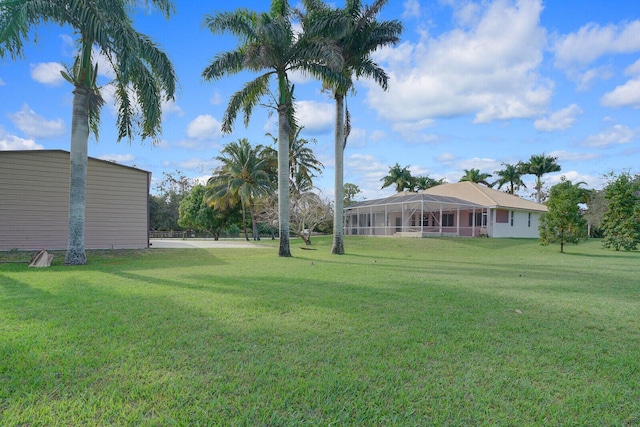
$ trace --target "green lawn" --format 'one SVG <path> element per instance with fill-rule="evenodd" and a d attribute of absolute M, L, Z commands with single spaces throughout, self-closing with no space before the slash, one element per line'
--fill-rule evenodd
<path fill-rule="evenodd" d="M 65 267 L 59 253 L 50 269 L 29 269 L 22 263 L 0 263 L 0 426 L 67 426 L 92 425 L 181 426 L 243 425 L 250 426 L 412 426 L 527 425 L 636 426 L 640 423 L 640 253 L 602 250 L 598 240 L 567 248 L 561 255 L 558 246 L 543 247 L 533 240 L 489 239 L 411 239 L 347 237 L 345 256 L 329 255 L 330 238 L 314 239 L 314 250 L 301 250 L 299 241 L 292 240 L 293 259 L 278 258 L 276 242 L 262 241 L 273 249 L 210 249 L 89 252 L 87 267 Z M 30 254 L 0 253 L 0 261 L 28 258 Z"/>

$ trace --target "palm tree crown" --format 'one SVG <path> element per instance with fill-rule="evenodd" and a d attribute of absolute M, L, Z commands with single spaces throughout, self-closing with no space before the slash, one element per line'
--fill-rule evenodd
<path fill-rule="evenodd" d="M 468 170 L 464 168 L 464 175 L 461 177 L 460 182 L 465 182 L 465 181 L 482 184 L 490 187 L 493 185 L 486 180 L 493 175 L 486 173 L 481 173 L 479 169 L 472 168 Z"/>
<path fill-rule="evenodd" d="M 381 189 L 394 185 L 395 185 L 396 192 L 399 193 L 407 189 L 412 189 L 413 184 L 413 180 L 409 171 L 408 166 L 402 168 L 397 162 L 393 167 L 389 167 L 389 171 L 388 175 L 382 178 L 383 183 Z"/>
<path fill-rule="evenodd" d="M 493 172 L 500 178 L 492 184 L 494 185 L 498 184 L 498 189 L 500 189 L 504 186 L 508 184 L 507 193 L 513 194 L 517 191 L 522 187 L 526 188 L 526 186 L 522 180 L 522 168 L 521 164 L 514 165 L 510 164 L 502 163 L 504 169 Z"/>
<path fill-rule="evenodd" d="M 544 184 L 541 179 L 543 175 L 554 172 L 557 172 L 561 170 L 561 166 L 557 162 L 557 157 L 549 156 L 544 153 L 537 155 L 532 155 L 528 162 L 522 163 L 522 169 L 526 175 L 527 174 L 536 175 L 536 183 L 534 187 L 536 190 L 536 200 L 539 204 L 542 199 L 542 188 Z"/>

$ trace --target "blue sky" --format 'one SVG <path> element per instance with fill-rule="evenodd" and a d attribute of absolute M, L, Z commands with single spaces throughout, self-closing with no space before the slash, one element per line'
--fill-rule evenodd
<path fill-rule="evenodd" d="M 345 154 L 345 181 L 359 185 L 366 199 L 392 194 L 392 189 L 380 190 L 381 179 L 394 163 L 410 167 L 412 173 L 457 182 L 465 169 L 477 168 L 488 173 L 501 169 L 501 163 L 514 163 L 544 152 L 558 157 L 562 172 L 547 176 L 546 185 L 553 185 L 564 175 L 573 181 L 584 181 L 591 187 L 601 187 L 605 172 L 640 171 L 640 2 L 625 0 L 519 0 L 470 1 L 466 0 L 390 0 L 379 19 L 401 19 L 405 28 L 399 45 L 379 50 L 374 58 L 390 75 L 389 90 L 384 92 L 368 81 L 357 82 L 357 93 L 348 99 L 353 129 Z M 214 158 L 225 143 L 246 137 L 254 144 L 271 144 L 265 132 L 277 133 L 275 119 L 266 108 L 256 110 L 247 129 L 239 119 L 232 134 L 222 135 L 218 128 L 228 100 L 253 74 L 243 74 L 208 83 L 199 76 L 216 55 L 238 45 L 233 36 L 214 35 L 201 26 L 204 15 L 239 7 L 266 10 L 267 0 L 230 2 L 175 1 L 177 12 L 168 22 L 158 13 L 140 10 L 136 17 L 136 28 L 157 41 L 172 59 L 180 81 L 176 101 L 165 105 L 162 138 L 156 147 L 138 140 L 116 143 L 115 116 L 111 101 L 103 110 L 100 141 L 89 140 L 89 155 L 152 171 L 154 180 L 162 179 L 162 172 L 181 171 L 191 177 L 206 177 L 217 164 Z M 60 63 L 72 64 L 74 49 L 72 30 L 48 25 L 38 29 L 38 44 L 28 43 L 24 59 L 13 61 L 6 57 L 0 66 L 0 150 L 31 149 L 68 149 L 70 138 L 72 87 L 59 76 Z M 333 102 L 316 81 L 297 75 L 295 80 L 299 122 L 306 127 L 301 136 L 317 140 L 313 150 L 326 167 L 323 175 L 314 181 L 325 197 L 333 198 Z M 108 79 L 108 67 L 102 66 L 103 80 Z"/>

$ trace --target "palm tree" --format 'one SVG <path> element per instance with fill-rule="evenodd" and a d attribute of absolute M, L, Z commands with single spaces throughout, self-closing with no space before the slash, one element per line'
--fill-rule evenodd
<path fill-rule="evenodd" d="M 443 177 L 439 180 L 426 176 L 418 176 L 413 179 L 413 189 L 417 191 L 424 190 L 435 186 L 444 184 L 446 181 Z"/>
<path fill-rule="evenodd" d="M 338 84 L 324 83 L 332 89 L 336 105 L 335 140 L 335 178 L 334 182 L 335 200 L 332 254 L 344 254 L 343 222 L 344 153 L 350 128 L 349 112 L 345 109 L 345 99 L 348 92 L 353 89 L 353 77 L 373 78 L 386 91 L 388 87 L 388 77 L 384 70 L 371 59 L 371 54 L 381 47 L 396 44 L 402 31 L 402 23 L 397 20 L 377 22 L 376 17 L 389 0 L 374 0 L 370 6 L 363 7 L 362 0 L 346 0 L 344 9 L 338 10 L 331 10 L 320 0 L 303 0 L 310 20 L 321 20 L 327 16 L 342 29 L 342 35 L 335 40 L 342 51 L 344 60 L 343 75 L 345 79 Z"/>
<path fill-rule="evenodd" d="M 393 167 L 389 167 L 389 171 L 388 175 L 382 178 L 383 184 L 381 188 L 383 189 L 392 185 L 395 185 L 397 194 L 407 189 L 412 189 L 413 185 L 413 179 L 408 168 L 409 167 L 401 167 L 397 162 Z"/>
<path fill-rule="evenodd" d="M 308 147 L 308 143 L 318 143 L 314 138 L 310 139 L 300 138 L 300 132 L 305 128 L 303 127 L 295 127 L 290 141 L 289 154 L 290 182 L 291 190 L 298 193 L 302 193 L 313 189 L 313 178 L 316 177 L 315 173 L 321 173 L 324 166 L 315 156 L 312 149 Z M 272 138 L 275 144 L 277 144 L 277 138 L 268 132 L 266 135 Z"/>
<path fill-rule="evenodd" d="M 115 76 L 113 82 L 118 110 L 118 141 L 125 137 L 132 139 L 138 132 L 143 140 L 148 137 L 156 139 L 161 127 L 161 104 L 164 99 L 173 99 L 176 79 L 173 68 L 167 56 L 146 36 L 136 31 L 128 10 L 137 4 L 137 0 L 73 0 L 65 1 L 14 0 L 0 2 L 0 58 L 7 53 L 14 59 L 24 55 L 23 39 L 27 41 L 34 26 L 50 23 L 71 26 L 78 35 L 79 49 L 73 66 L 63 75 L 73 86 L 72 128 L 70 150 L 70 182 L 68 248 L 65 259 L 65 264 L 78 265 L 86 264 L 84 240 L 86 174 L 88 159 L 87 142 L 91 131 L 98 138 L 100 108 L 104 103 L 97 85 L 97 67 L 93 57 L 94 47 L 111 63 Z M 171 0 L 150 0 L 168 18 L 173 11 Z"/>
<path fill-rule="evenodd" d="M 507 193 L 512 195 L 522 187 L 526 188 L 526 186 L 522 180 L 522 168 L 521 163 L 514 165 L 510 164 L 502 163 L 504 169 L 493 172 L 500 178 L 491 185 L 495 185 L 498 184 L 498 189 L 501 189 L 503 186 L 508 184 Z"/>
<path fill-rule="evenodd" d="M 207 197 L 214 205 L 228 204 L 231 200 L 239 200 L 243 214 L 243 225 L 245 221 L 245 209 L 248 209 L 252 224 L 252 236 L 254 240 L 259 240 L 254 204 L 254 200 L 259 197 L 270 193 L 272 182 L 267 170 L 267 159 L 260 155 L 263 146 L 252 147 L 246 138 L 228 144 L 221 150 L 221 154 L 215 158 L 222 164 L 214 172 L 208 182 Z M 245 238 L 248 240 L 245 227 Z"/>
<path fill-rule="evenodd" d="M 464 175 L 461 177 L 460 182 L 470 182 L 482 184 L 491 187 L 492 185 L 486 180 L 493 175 L 486 173 L 481 173 L 479 169 L 473 169 L 473 168 L 469 170 L 464 169 Z"/>
<path fill-rule="evenodd" d="M 239 110 L 243 110 L 245 126 L 247 125 L 254 107 L 258 104 L 261 98 L 269 93 L 269 85 L 272 75 L 276 78 L 278 90 L 277 97 L 278 127 L 278 194 L 280 235 L 279 256 L 290 257 L 289 232 L 289 168 L 288 159 L 290 135 L 294 124 L 293 103 L 293 88 L 287 75 L 293 71 L 303 71 L 321 79 L 340 76 L 333 70 L 341 70 L 343 65 L 342 57 L 336 46 L 313 34 L 303 24 L 303 32 L 298 34 L 294 31 L 290 18 L 291 10 L 286 0 L 272 0 L 270 13 L 258 13 L 243 9 L 206 16 L 204 23 L 214 34 L 229 32 L 239 37 L 241 44 L 237 49 L 218 55 L 202 74 L 205 80 L 216 80 L 226 75 L 236 74 L 244 70 L 264 73 L 248 83 L 232 96 L 223 118 L 222 131 L 230 133 Z"/>
<path fill-rule="evenodd" d="M 526 175 L 527 174 L 536 175 L 536 183 L 534 187 L 536 191 L 536 202 L 540 204 L 542 197 L 542 190 L 544 183 L 541 179 L 543 175 L 554 172 L 557 172 L 561 170 L 561 166 L 557 162 L 557 157 L 548 156 L 544 153 L 537 155 L 532 155 L 527 163 L 522 163 L 522 169 Z"/>

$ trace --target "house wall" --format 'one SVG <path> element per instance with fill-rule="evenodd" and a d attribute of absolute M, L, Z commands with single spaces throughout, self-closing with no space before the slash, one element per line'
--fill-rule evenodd
<path fill-rule="evenodd" d="M 69 153 L 61 150 L 44 150 L 40 151 L 0 151 L 0 250 L 23 249 L 66 249 L 68 236 Z M 148 197 L 150 174 L 144 171 L 90 158 L 88 162 L 85 225 L 85 248 L 90 249 L 115 248 L 148 248 Z"/>
<path fill-rule="evenodd" d="M 496 221 L 496 219 L 501 219 L 501 213 L 494 210 L 492 215 L 493 221 L 491 232 L 492 237 L 501 238 L 539 238 L 539 221 L 541 213 L 539 212 L 516 211 L 512 210 L 508 211 L 508 221 L 505 223 Z M 511 220 L 513 213 L 513 225 Z"/>

